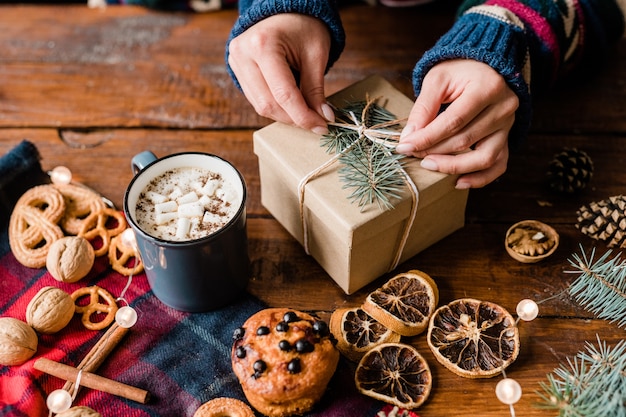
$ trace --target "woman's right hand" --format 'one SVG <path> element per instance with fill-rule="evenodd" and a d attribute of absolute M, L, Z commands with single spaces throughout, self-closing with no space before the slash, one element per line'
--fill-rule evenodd
<path fill-rule="evenodd" d="M 244 94 L 259 115 L 288 124 L 294 125 L 321 134 L 327 133 L 327 121 L 334 121 L 333 111 L 326 102 L 324 91 L 324 75 L 328 60 L 331 41 L 330 33 L 323 22 L 315 18 L 301 14 L 285 13 L 268 17 L 251 27 L 230 42 L 228 62 L 236 77 Z M 294 75 L 294 71 L 299 74 L 299 85 Z"/>

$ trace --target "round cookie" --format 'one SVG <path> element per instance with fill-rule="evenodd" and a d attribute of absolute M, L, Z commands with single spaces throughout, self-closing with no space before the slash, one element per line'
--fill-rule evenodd
<path fill-rule="evenodd" d="M 193 417 L 255 417 L 254 413 L 250 407 L 242 401 L 234 398 L 221 397 L 219 398 L 215 398 L 201 405 L 194 414 Z"/>
<path fill-rule="evenodd" d="M 261 413 L 270 417 L 284 417 L 309 411 L 319 401 L 336 369 L 340 355 L 326 323 L 306 313 L 284 308 L 268 308 L 260 311 L 252 316 L 239 328 L 235 330 L 231 357 L 232 367 L 239 380 L 248 402 Z"/>

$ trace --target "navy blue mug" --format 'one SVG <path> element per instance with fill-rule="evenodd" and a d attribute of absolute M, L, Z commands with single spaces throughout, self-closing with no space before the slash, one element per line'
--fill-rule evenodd
<path fill-rule="evenodd" d="M 246 187 L 243 177 L 235 167 L 227 161 L 215 155 L 197 152 L 178 153 L 158 158 L 149 150 L 132 157 L 131 168 L 135 174 L 125 193 L 124 200 L 124 212 L 130 226 L 134 231 L 139 251 L 150 286 L 157 298 L 167 305 L 178 310 L 189 312 L 204 312 L 220 308 L 236 300 L 245 290 L 249 281 L 251 272 L 248 251 L 246 223 Z M 180 241 L 168 240 L 150 235 L 140 227 L 136 214 L 136 209 L 141 193 L 152 180 L 170 170 L 187 167 L 196 167 L 220 174 L 223 179 L 233 185 L 240 196 L 241 203 L 235 215 L 221 228 L 204 237 Z"/>

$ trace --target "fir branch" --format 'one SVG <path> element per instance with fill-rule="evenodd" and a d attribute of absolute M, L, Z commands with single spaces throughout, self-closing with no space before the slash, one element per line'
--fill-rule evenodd
<path fill-rule="evenodd" d="M 548 382 L 539 383 L 543 391 L 536 392 L 543 401 L 537 405 L 541 408 L 558 411 L 560 417 L 626 417 L 626 341 L 622 340 L 612 349 L 597 336 L 598 347 L 587 342 L 585 351 L 580 351 L 574 359 L 568 359 L 568 366 L 563 364 L 552 373 L 547 376 Z"/>
<path fill-rule="evenodd" d="M 565 272 L 572 273 L 578 273 L 579 277 L 569 286 L 569 292 L 582 307 L 595 314 L 600 318 L 605 319 L 623 328 L 626 324 L 626 261 L 621 259 L 621 253 L 609 260 L 610 249 L 594 263 L 595 247 L 588 258 L 581 247 L 581 255 L 576 254 L 568 261 L 577 270 Z"/>
<path fill-rule="evenodd" d="M 344 183 L 344 187 L 353 190 L 348 197 L 351 202 L 356 203 L 362 208 L 375 202 L 383 209 L 393 209 L 391 199 L 399 197 L 401 188 L 405 183 L 402 160 L 406 156 L 391 152 L 397 144 L 400 124 L 393 114 L 368 98 L 367 100 L 348 103 L 343 109 L 336 109 L 336 123 L 329 124 L 329 133 L 322 137 L 321 145 L 326 148 L 328 153 L 338 153 L 342 166 L 339 170 L 340 179 Z"/>
<path fill-rule="evenodd" d="M 391 154 L 384 146 L 375 143 L 368 146 L 363 146 L 363 141 L 358 141 L 352 152 L 342 155 L 339 159 L 344 165 L 339 171 L 340 178 L 345 183 L 344 188 L 352 188 L 353 192 L 347 197 L 353 202 L 357 202 L 360 207 L 377 202 L 382 209 L 389 209 L 393 207 L 390 200 L 391 196 L 397 198 L 404 183 L 400 162 L 401 156 Z"/>

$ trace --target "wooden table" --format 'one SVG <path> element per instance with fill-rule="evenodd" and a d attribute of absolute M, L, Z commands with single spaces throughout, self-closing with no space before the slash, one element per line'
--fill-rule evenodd
<path fill-rule="evenodd" d="M 269 122 L 258 117 L 229 79 L 224 63 L 224 45 L 237 13 L 233 10 L 204 14 L 161 13 L 133 7 L 110 7 L 102 11 L 80 6 L 0 6 L 0 155 L 27 138 L 39 148 L 45 170 L 62 164 L 71 168 L 75 179 L 101 192 L 121 208 L 124 190 L 131 178 L 130 157 L 147 148 L 159 155 L 190 150 L 218 153 L 241 169 L 249 188 L 248 206 L 250 247 L 254 276 L 248 290 L 271 306 L 285 306 L 328 314 L 339 307 L 360 305 L 367 293 L 383 283 L 388 274 L 352 296 L 344 294 L 321 268 L 261 205 L 257 158 L 252 151 L 252 132 Z M 624 338 L 624 330 L 583 310 L 564 291 L 574 277 L 564 272 L 570 268 L 567 260 L 583 245 L 586 250 L 596 246 L 601 254 L 607 247 L 586 237 L 575 228 L 576 210 L 583 204 L 623 193 L 626 188 L 626 42 L 621 43 L 600 75 L 585 84 L 567 85 L 538 100 L 532 133 L 522 151 L 511 156 L 508 172 L 493 184 L 470 193 L 465 227 L 401 265 L 394 273 L 417 267 L 437 279 L 442 304 L 464 296 L 497 302 L 512 312 L 522 298 L 537 300 L 558 296 L 541 305 L 540 318 L 520 325 L 522 347 L 520 356 L 506 373 L 520 382 L 525 394 L 515 408 L 519 416 L 551 415 L 535 407 L 540 382 L 558 365 L 584 348 L 585 341 L 596 343 L 596 335 L 613 345 Z M 371 74 L 380 74 L 412 98 L 410 78 L 415 61 L 451 24 L 453 17 L 449 4 L 409 9 L 391 9 L 354 4 L 343 9 L 348 42 L 344 55 L 327 76 L 328 95 Z M 469 380 L 457 377 L 438 364 L 430 354 L 423 336 L 413 341 L 429 358 L 435 381 L 431 398 L 418 412 L 423 416 L 507 416 L 510 409 L 497 400 L 493 391 L 499 379 Z M 561 235 L 561 246 L 551 258 L 536 264 L 521 264 L 508 256 L 503 246 L 505 231 L 516 221 L 533 218 L 551 224 Z M 596 165 L 592 183 L 580 194 L 565 197 L 552 192 L 545 186 L 545 171 L 553 155 L 565 147 L 576 147 L 589 153 Z"/>

